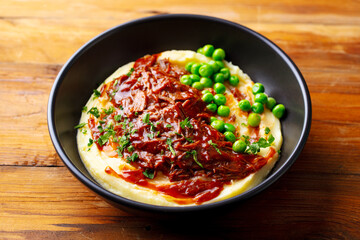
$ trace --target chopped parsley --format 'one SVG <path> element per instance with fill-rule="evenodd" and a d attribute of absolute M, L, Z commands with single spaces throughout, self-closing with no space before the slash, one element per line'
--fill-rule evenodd
<path fill-rule="evenodd" d="M 85 123 L 81 123 L 77 125 L 73 128 L 75 129 L 78 129 L 83 127 L 87 124 Z"/>
<path fill-rule="evenodd" d="M 107 115 L 109 115 L 115 111 L 113 110 L 115 110 L 113 106 L 110 106 L 109 109 L 103 109 L 103 112 Z"/>
<path fill-rule="evenodd" d="M 249 140 L 249 136 L 245 136 L 243 135 L 244 140 L 247 145 L 247 147 L 245 151 L 245 153 L 252 154 L 256 154 L 261 151 L 260 150 L 261 148 L 265 148 L 270 147 L 273 142 L 275 139 L 271 133 L 267 140 L 264 138 L 259 138 L 259 140 L 250 144 Z"/>
<path fill-rule="evenodd" d="M 267 127 L 265 129 L 265 134 L 269 134 L 270 133 L 270 129 L 271 128 Z"/>
<path fill-rule="evenodd" d="M 94 95 L 93 99 L 95 99 L 99 97 L 100 97 L 101 93 L 96 89 L 93 90 Z"/>
<path fill-rule="evenodd" d="M 117 79 L 116 79 L 113 85 L 114 88 L 116 85 L 117 85 L 118 81 Z"/>
<path fill-rule="evenodd" d="M 143 173 L 144 176 L 150 179 L 153 179 L 154 177 L 154 171 L 150 170 L 151 169 L 146 169 Z"/>
<path fill-rule="evenodd" d="M 100 133 L 102 133 L 104 130 L 102 126 L 100 125 L 97 126 L 97 127 Z"/>
<path fill-rule="evenodd" d="M 91 138 L 89 138 L 89 141 L 87 145 L 89 148 L 93 143 L 93 139 Z"/>
<path fill-rule="evenodd" d="M 209 140 L 208 143 L 215 148 L 216 151 L 220 154 L 222 154 L 218 148 L 217 149 L 217 144 L 212 142 L 212 140 Z"/>
<path fill-rule="evenodd" d="M 136 161 L 138 158 L 139 157 L 137 153 L 133 153 L 132 155 L 127 157 L 126 159 L 128 163 Z"/>
<path fill-rule="evenodd" d="M 115 121 L 120 121 L 122 119 L 122 115 L 115 115 L 114 118 Z"/>
<path fill-rule="evenodd" d="M 100 113 L 97 107 L 93 107 L 86 113 L 89 113 L 96 117 L 96 118 L 100 117 Z"/>
<path fill-rule="evenodd" d="M 142 119 L 144 123 L 148 124 L 149 123 L 149 119 L 150 117 L 149 113 L 146 113 L 143 118 L 144 119 Z"/>
<path fill-rule="evenodd" d="M 129 69 L 131 70 L 126 74 L 129 78 L 134 70 L 134 68 Z"/>
<path fill-rule="evenodd" d="M 128 138 L 126 137 L 128 136 L 122 136 L 119 140 L 119 146 L 117 148 L 117 152 L 119 156 L 122 156 L 122 151 L 123 153 L 124 149 L 130 145 L 130 142 Z"/>
<path fill-rule="evenodd" d="M 127 150 L 130 152 L 134 151 L 135 148 L 133 148 L 135 147 L 131 145 L 127 147 Z"/>
<path fill-rule="evenodd" d="M 167 124 L 166 127 L 168 128 L 172 128 L 172 125 L 171 124 Z"/>
<path fill-rule="evenodd" d="M 180 122 L 180 127 L 183 129 L 185 129 L 185 127 L 192 128 L 193 128 L 193 127 L 190 122 L 188 116 L 185 120 Z"/>
<path fill-rule="evenodd" d="M 194 160 L 196 163 L 197 164 L 202 168 L 204 168 L 202 164 L 198 161 L 197 156 L 197 151 L 195 150 L 190 151 L 192 152 L 187 152 L 187 153 L 192 155 Z"/>
<path fill-rule="evenodd" d="M 174 156 L 176 156 L 176 153 L 172 146 L 172 141 L 169 137 L 166 142 L 166 144 L 167 144 L 169 149 Z"/>
<path fill-rule="evenodd" d="M 87 106 L 83 106 L 82 111 L 82 112 L 86 112 L 87 110 Z"/>

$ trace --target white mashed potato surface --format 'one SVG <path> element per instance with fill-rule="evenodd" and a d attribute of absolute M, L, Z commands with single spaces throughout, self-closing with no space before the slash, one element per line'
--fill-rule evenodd
<path fill-rule="evenodd" d="M 173 197 L 151 189 L 131 183 L 113 175 L 105 172 L 106 167 L 110 167 L 120 175 L 122 169 L 135 169 L 124 157 L 119 157 L 114 149 L 105 147 L 101 152 L 95 143 L 91 144 L 92 134 L 88 124 L 85 124 L 82 128 L 78 129 L 77 140 L 78 148 L 81 158 L 87 169 L 96 181 L 109 191 L 126 198 L 136 201 L 154 205 L 169 206 L 184 206 L 195 205 L 194 201 L 182 203 Z M 271 133 L 275 139 L 271 146 L 272 147 L 262 148 L 258 154 L 265 157 L 273 148 L 276 152 L 259 171 L 255 172 L 240 180 L 231 180 L 230 184 L 225 184 L 224 188 L 218 196 L 201 204 L 214 202 L 233 197 L 244 192 L 257 185 L 264 179 L 273 167 L 279 156 L 277 151 L 281 149 L 282 142 L 282 138 L 280 122 L 272 113 L 269 109 L 265 108 L 264 113 L 260 114 L 261 120 L 257 136 L 267 139 L 270 134 L 265 134 L 265 128 L 269 128 Z M 253 134 L 253 128 L 247 126 L 247 118 L 248 114 L 240 110 L 238 106 L 238 101 L 230 91 L 226 83 L 227 89 L 225 93 L 227 100 L 226 105 L 230 107 L 231 115 L 235 116 L 231 123 L 236 127 L 236 131 L 242 135 L 249 135 Z M 197 62 L 201 63 L 210 61 L 211 59 L 201 54 L 190 51 L 181 51 L 173 50 L 164 52 L 159 55 L 158 60 L 163 59 L 168 59 L 171 64 L 184 68 L 187 62 Z M 237 87 L 240 91 L 252 105 L 254 96 L 252 90 L 253 83 L 247 74 L 246 74 L 238 67 L 229 62 L 224 61 L 225 66 L 230 69 L 231 75 L 235 75 L 239 77 L 240 82 Z M 96 98 L 93 93 L 86 105 L 87 110 L 82 113 L 80 123 L 87 123 L 91 115 L 86 112 L 95 107 L 99 109 L 106 109 L 111 105 L 106 96 L 101 96 Z M 116 78 L 129 72 L 135 63 L 132 62 L 121 67 L 105 80 L 105 82 L 96 90 L 101 91 L 102 85 L 111 82 Z M 158 173 L 157 177 L 149 181 L 155 184 L 171 184 L 167 178 Z M 216 117 L 227 122 L 227 119 L 218 116 Z"/>

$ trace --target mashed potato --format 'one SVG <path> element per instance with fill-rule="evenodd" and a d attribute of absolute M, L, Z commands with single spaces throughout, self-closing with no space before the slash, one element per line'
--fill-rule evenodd
<path fill-rule="evenodd" d="M 158 191 L 154 189 L 127 181 L 113 174 L 109 174 L 105 170 L 110 168 L 119 175 L 124 170 L 131 170 L 136 168 L 128 158 L 120 157 L 116 150 L 105 144 L 102 150 L 94 143 L 90 125 L 86 124 L 78 130 L 77 139 L 78 148 L 81 158 L 87 169 L 96 181 L 109 191 L 126 198 L 136 201 L 155 205 L 168 206 L 184 206 L 195 205 L 195 202 L 181 200 Z M 229 183 L 224 185 L 222 191 L 214 198 L 201 204 L 205 204 L 218 201 L 232 197 L 244 192 L 260 183 L 273 167 L 278 158 L 278 150 L 280 150 L 282 143 L 282 139 L 280 121 L 273 115 L 271 111 L 265 108 L 265 112 L 261 114 L 261 122 L 258 131 L 258 137 L 267 139 L 269 135 L 265 133 L 265 128 L 269 128 L 271 133 L 275 139 L 271 146 L 263 149 L 257 154 L 264 157 L 272 151 L 274 154 L 268 159 L 267 164 L 257 171 L 249 175 L 242 179 L 232 179 Z M 129 73 L 134 65 L 134 61 L 121 67 L 110 76 L 105 81 L 90 98 L 86 105 L 87 110 L 82 113 L 80 123 L 88 123 L 91 116 L 88 112 L 95 107 L 98 109 L 107 109 L 112 106 L 107 95 L 98 96 L 105 84 L 112 82 L 118 77 Z M 231 122 L 236 128 L 236 132 L 240 135 L 250 136 L 254 133 L 254 129 L 247 126 L 247 113 L 240 110 L 238 106 L 238 101 L 230 90 L 230 86 L 225 84 L 228 88 L 224 94 L 227 99 L 226 105 L 229 106 L 232 116 Z M 162 59 L 167 59 L 172 64 L 184 69 L 186 62 L 207 62 L 211 59 L 201 54 L 190 51 L 173 51 L 162 52 L 158 57 L 158 61 Z M 253 104 L 253 97 L 252 90 L 253 83 L 249 77 L 236 66 L 229 62 L 224 61 L 225 66 L 230 69 L 231 75 L 235 75 L 239 77 L 240 83 L 237 87 L 241 94 Z M 166 176 L 159 172 L 154 179 L 147 179 L 151 184 L 160 185 L 172 184 Z M 216 117 L 228 122 L 228 118 Z"/>

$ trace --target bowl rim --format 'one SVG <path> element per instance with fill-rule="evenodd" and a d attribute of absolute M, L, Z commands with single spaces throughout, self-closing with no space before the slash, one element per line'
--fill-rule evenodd
<path fill-rule="evenodd" d="M 127 207 L 153 212 L 165 213 L 194 212 L 212 209 L 227 205 L 247 199 L 259 193 L 267 188 L 281 177 L 293 164 L 300 154 L 304 147 L 310 131 L 311 124 L 312 110 L 310 94 L 304 78 L 298 68 L 288 55 L 274 43 L 262 35 L 240 24 L 219 18 L 210 16 L 193 14 L 161 14 L 137 19 L 126 22 L 111 28 L 101 33 L 90 40 L 75 52 L 63 66 L 59 72 L 54 82 L 49 96 L 47 112 L 47 116 L 48 130 L 53 144 L 58 155 L 72 174 L 86 186 L 96 193 L 104 198 Z M 298 142 L 291 154 L 281 167 L 272 173 L 258 185 L 236 196 L 213 203 L 208 203 L 203 205 L 187 206 L 160 206 L 134 201 L 110 192 L 86 177 L 72 162 L 68 157 L 61 145 L 56 132 L 56 128 L 54 119 L 55 105 L 55 100 L 60 86 L 65 76 L 76 60 L 90 48 L 98 42 L 101 41 L 109 35 L 121 28 L 144 23 L 145 22 L 159 20 L 165 20 L 170 18 L 206 20 L 206 21 L 219 23 L 240 29 L 260 40 L 278 54 L 288 66 L 295 76 L 300 87 L 304 103 L 304 125 Z"/>

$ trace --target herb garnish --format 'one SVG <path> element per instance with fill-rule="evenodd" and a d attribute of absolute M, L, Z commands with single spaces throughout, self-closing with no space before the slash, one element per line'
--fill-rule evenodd
<path fill-rule="evenodd" d="M 217 144 L 212 142 L 212 140 L 209 140 L 208 143 L 215 148 L 216 151 L 220 154 L 222 154 L 218 148 L 217 149 Z"/>
<path fill-rule="evenodd" d="M 99 97 L 100 97 L 101 93 L 96 89 L 93 90 L 94 95 L 93 99 L 95 99 Z"/>
<path fill-rule="evenodd" d="M 89 141 L 87 145 L 89 148 L 93 143 L 93 139 L 91 138 L 89 138 Z"/>
<path fill-rule="evenodd" d="M 113 85 L 114 88 L 117 84 L 118 82 L 118 80 L 117 78 Z"/>
<path fill-rule="evenodd" d="M 100 117 L 100 113 L 97 107 L 93 107 L 86 113 L 89 113 L 96 117 L 96 118 Z"/>
<path fill-rule="evenodd" d="M 270 133 L 270 129 L 271 128 L 267 127 L 265 129 L 265 134 L 269 134 Z"/>
<path fill-rule="evenodd" d="M 172 125 L 171 124 L 167 124 L 166 127 L 168 128 L 172 128 Z"/>
<path fill-rule="evenodd" d="M 73 128 L 75 129 L 78 129 L 83 127 L 87 124 L 85 123 L 81 123 L 77 125 Z"/>
<path fill-rule="evenodd" d="M 148 124 L 149 122 L 149 117 L 150 117 L 149 113 L 146 113 L 143 118 L 144 119 L 142 119 L 144 123 Z"/>
<path fill-rule="evenodd" d="M 121 154 L 124 150 L 130 143 L 130 142 L 127 137 L 128 136 L 122 136 L 119 140 L 119 146 L 117 147 L 119 151 L 117 151 L 119 156 L 122 156 L 122 154 Z"/>
<path fill-rule="evenodd" d="M 86 112 L 87 110 L 87 106 L 83 106 L 82 111 L 82 112 Z"/>
<path fill-rule="evenodd" d="M 114 110 L 115 110 L 113 106 L 110 106 L 109 109 L 103 109 L 103 112 L 107 115 L 108 115 L 114 112 Z"/>
<path fill-rule="evenodd" d="M 244 141 L 247 145 L 247 149 L 246 147 L 245 153 L 252 154 L 256 154 L 261 151 L 260 150 L 261 148 L 265 148 L 270 147 L 273 142 L 275 139 L 271 133 L 267 140 L 264 138 L 259 138 L 259 140 L 250 144 L 249 140 L 249 136 L 242 135 L 243 139 L 244 137 Z"/>
<path fill-rule="evenodd" d="M 131 70 L 126 74 L 129 78 L 134 70 L 134 68 L 129 69 Z"/>
<path fill-rule="evenodd" d="M 139 157 L 137 153 L 133 153 L 132 155 L 127 157 L 126 159 L 128 163 L 133 162 L 139 158 L 137 157 Z"/>
<path fill-rule="evenodd" d="M 196 163 L 197 164 L 202 168 L 204 168 L 202 164 L 198 161 L 197 156 L 197 151 L 195 150 L 190 151 L 192 152 L 186 152 L 187 154 L 191 154 L 192 155 L 194 160 Z"/>
<path fill-rule="evenodd" d="M 193 128 L 193 127 L 190 123 L 188 116 L 185 120 L 180 122 L 180 126 L 183 130 L 184 129 L 186 128 L 184 127 Z"/>
<path fill-rule="evenodd" d="M 146 169 L 143 173 L 144 176 L 150 179 L 153 179 L 154 177 L 154 172 L 152 170 L 148 169 Z"/>
<path fill-rule="evenodd" d="M 131 145 L 127 147 L 127 150 L 130 152 L 134 151 L 135 148 L 133 148 L 135 147 Z"/>
<path fill-rule="evenodd" d="M 192 139 L 185 136 L 184 135 L 185 140 L 191 143 L 195 142 L 192 140 Z"/>
<path fill-rule="evenodd" d="M 169 149 L 174 156 L 176 156 L 176 153 L 171 144 L 172 144 L 172 141 L 169 137 L 166 142 L 166 144 L 167 144 Z"/>

